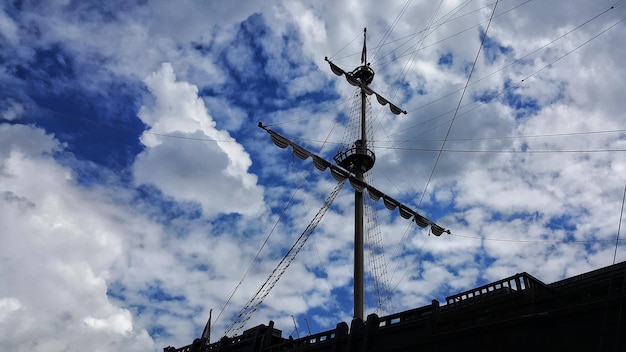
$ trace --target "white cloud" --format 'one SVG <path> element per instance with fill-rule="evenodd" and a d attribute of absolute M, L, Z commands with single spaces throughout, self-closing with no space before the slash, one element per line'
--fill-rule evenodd
<path fill-rule="evenodd" d="M 132 322 L 130 314 L 128 311 L 124 311 L 112 315 L 104 319 L 100 319 L 89 316 L 84 319 L 84 322 L 92 328 L 98 330 L 102 329 L 106 330 L 110 330 L 116 333 L 124 335 L 132 332 Z"/>
<path fill-rule="evenodd" d="M 154 97 L 152 105 L 142 107 L 138 117 L 151 128 L 142 135 L 142 142 L 147 148 L 138 155 L 134 167 L 134 174 L 138 183 L 149 183 L 155 185 L 166 194 L 181 200 L 199 202 L 207 215 L 212 216 L 221 213 L 237 213 L 247 215 L 258 215 L 263 209 L 263 189 L 257 185 L 257 177 L 247 172 L 251 165 L 250 157 L 238 143 L 225 131 L 217 129 L 215 123 L 206 110 L 204 103 L 198 96 L 197 87 L 185 82 L 177 81 L 171 65 L 165 63 L 161 69 L 147 78 L 146 84 Z M 164 137 L 160 134 L 166 134 L 181 138 Z"/>
<path fill-rule="evenodd" d="M 16 44 L 19 40 L 18 29 L 15 23 L 4 11 L 0 11 L 0 35 L 10 42 Z"/>
<path fill-rule="evenodd" d="M 144 350 L 152 347 L 152 341 L 143 328 L 133 328 L 133 321 L 128 311 L 110 302 L 107 296 L 107 283 L 111 275 L 109 268 L 123 250 L 122 240 L 124 232 L 122 219 L 133 221 L 123 211 L 117 209 L 96 190 L 83 189 L 75 183 L 71 171 L 57 164 L 49 155 L 58 147 L 58 142 L 38 129 L 20 125 L 12 126 L 3 125 L 0 129 L 0 171 L 0 232 L 3 244 L 0 250 L 0 277 L 3 283 L 0 289 L 2 312 L 0 331 L 11 331 L 11 339 L 2 339 L 1 348 L 19 351 L 33 350 L 37 351 L 56 350 L 76 351 L 106 347 L 117 349 Z M 92 327 L 98 327 L 97 322 L 106 322 L 116 336 L 85 330 L 84 322 L 93 322 Z"/>

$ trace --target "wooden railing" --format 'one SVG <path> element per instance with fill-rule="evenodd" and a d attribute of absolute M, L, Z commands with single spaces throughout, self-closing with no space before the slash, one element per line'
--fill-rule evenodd
<path fill-rule="evenodd" d="M 450 296 L 446 297 L 446 301 L 448 308 L 452 308 L 458 306 L 477 302 L 497 296 L 506 295 L 518 292 L 526 291 L 530 289 L 540 290 L 548 290 L 547 286 L 537 279 L 526 273 L 521 273 L 510 277 L 479 287 Z"/>

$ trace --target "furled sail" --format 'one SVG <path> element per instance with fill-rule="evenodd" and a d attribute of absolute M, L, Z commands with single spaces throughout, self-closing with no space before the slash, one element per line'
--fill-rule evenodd
<path fill-rule="evenodd" d="M 351 73 L 345 71 L 336 65 L 326 58 L 326 60 L 329 64 L 332 72 L 339 76 L 344 75 L 346 79 L 351 85 L 359 87 L 368 95 L 374 94 L 380 104 L 384 106 L 388 104 L 392 113 L 398 115 L 401 113 L 406 114 L 408 113 L 389 101 L 378 93 L 373 90 L 366 84 L 363 83 L 356 77 Z"/>
<path fill-rule="evenodd" d="M 259 123 L 259 127 L 263 129 L 270 134 L 273 142 L 278 146 L 283 149 L 291 146 L 294 154 L 300 159 L 305 160 L 311 157 L 316 168 L 322 172 L 329 169 L 332 177 L 339 182 L 348 180 L 355 191 L 360 192 L 366 190 L 372 200 L 377 201 L 382 198 L 384 206 L 388 209 L 393 211 L 397 208 L 401 217 L 412 221 L 420 227 L 424 228 L 430 225 L 430 232 L 436 236 L 440 236 L 444 233 L 451 234 L 450 230 L 436 224 L 400 202 L 363 181 L 358 179 L 348 171 L 338 166 L 332 164 L 318 155 L 314 154 L 303 147 L 291 141 L 285 137 Z"/>

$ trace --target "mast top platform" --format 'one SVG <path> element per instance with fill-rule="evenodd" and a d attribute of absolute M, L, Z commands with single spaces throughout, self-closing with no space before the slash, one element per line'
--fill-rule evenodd
<path fill-rule="evenodd" d="M 353 70 L 351 73 L 352 76 L 360 80 L 362 84 L 366 85 L 367 87 L 373 80 L 374 76 L 374 72 L 372 68 L 371 68 L 368 63 L 367 65 L 362 65 Z"/>
<path fill-rule="evenodd" d="M 369 149 L 364 145 L 362 140 L 357 140 L 352 147 L 344 151 L 341 151 L 333 158 L 338 165 L 352 173 L 361 172 L 363 173 L 369 171 L 374 165 L 376 157 L 373 151 Z"/>

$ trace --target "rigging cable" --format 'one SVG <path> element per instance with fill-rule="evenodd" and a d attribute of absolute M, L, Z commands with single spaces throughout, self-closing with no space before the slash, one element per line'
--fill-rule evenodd
<path fill-rule="evenodd" d="M 442 4 L 443 1 L 441 1 L 433 14 L 426 28 L 422 31 L 419 32 L 424 34 L 421 39 L 414 45 L 418 48 L 413 50 L 412 54 L 415 55 L 421 50 L 421 46 L 427 36 L 435 31 L 430 29 L 433 27 L 437 13 Z M 448 18 L 453 16 L 465 7 L 470 2 L 466 0 L 465 4 L 458 5 L 456 8 L 445 14 L 442 18 L 448 17 Z M 413 58 L 407 62 L 407 63 L 401 72 L 402 80 L 407 75 L 413 62 Z M 382 128 L 389 141 L 391 142 L 383 124 L 378 119 L 377 122 Z M 395 97 L 400 86 L 396 85 L 396 88 L 391 92 L 391 96 Z M 412 226 L 409 224 L 406 229 L 403 238 L 407 236 Z M 408 168 L 400 157 L 400 161 L 406 172 L 408 172 Z M 401 244 L 401 243 L 393 250 L 392 257 L 393 257 Z M 418 185 L 409 172 L 410 178 L 414 184 Z M 384 272 L 386 278 L 386 269 Z M 381 305 L 379 301 L 379 306 Z"/>
<path fill-rule="evenodd" d="M 617 233 L 615 242 L 615 246 L 612 264 L 615 264 L 617 255 L 618 248 L 619 244 L 621 227 L 624 210 L 624 203 L 626 199 L 626 186 L 625 184 L 624 190 L 620 215 Z"/>
<path fill-rule="evenodd" d="M 492 76 L 497 73 L 502 71 L 538 52 L 550 46 L 556 42 L 610 11 L 621 5 L 625 0 L 620 0 L 607 9 L 582 23 L 549 42 L 519 58 L 509 64 L 478 79 L 469 84 L 469 87 Z M 330 105 L 313 114 L 273 124 L 267 124 L 267 126 L 275 126 L 308 119 L 316 116 L 323 111 L 327 111 L 334 107 L 347 103 L 351 99 L 349 98 L 336 104 Z M 462 88 L 450 92 L 441 97 L 412 109 L 407 112 L 412 112 L 442 100 L 462 90 Z M 158 133 L 154 132 L 144 131 L 144 133 L 167 137 L 194 140 L 211 140 L 213 139 L 171 135 Z M 577 49 L 577 47 L 556 60 L 552 61 L 541 69 L 522 79 L 523 81 L 535 75 Z M 488 97 L 492 99 L 501 95 L 508 91 L 518 88 L 520 84 L 512 85 Z M 434 45 L 471 29 L 476 28 L 485 21 L 457 33 L 449 37 L 423 47 L 418 50 Z M 447 124 L 449 120 L 440 125 L 419 134 L 408 139 L 398 142 L 398 144 L 405 143 L 437 128 Z M 522 6 L 533 0 L 528 0 L 493 17 L 497 18 Z M 425 123 L 441 117 L 453 112 L 454 110 L 449 111 L 417 124 L 411 127 L 416 127 Z M 615 26 L 622 21 L 619 21 L 581 45 L 584 45 Z M 472 13 L 478 10 L 450 19 L 434 26 L 437 28 L 448 22 Z M 427 32 L 431 26 L 425 29 L 411 36 Z M 458 115 L 457 117 L 463 116 L 474 110 L 475 108 Z M 406 129 L 400 132 L 389 134 L 391 136 L 406 132 Z M 402 54 L 394 59 L 394 61 L 409 54 Z M 464 107 L 477 103 L 475 101 L 461 106 Z M 434 32 L 432 31 L 419 40 L 422 41 L 426 38 L 424 37 Z M 390 43 L 385 43 L 377 46 L 379 48 Z M 337 53 L 337 54 L 344 50 L 348 44 Z M 360 36 L 358 34 L 350 43 Z M 448 16 L 454 9 L 443 17 Z M 28 107 L 27 104 L 17 103 Z M 384 127 L 379 121 L 379 125 Z M 480 106 L 485 103 L 479 103 Z"/>
<path fill-rule="evenodd" d="M 548 47 L 589 23 L 617 7 L 623 0 L 609 8 L 563 34 L 549 42 L 543 45 L 503 67 L 491 73 L 472 82 L 470 86 L 475 84 L 489 77 L 510 67 L 519 62 L 521 62 L 530 56 Z M 462 90 L 463 88 L 450 92 L 443 96 L 437 99 L 421 105 L 407 112 L 412 112 L 442 100 Z M 541 69 L 522 79 L 522 81 L 531 77 L 540 72 L 544 69 L 550 66 L 562 58 L 577 50 L 578 47 L 567 52 L 559 58 L 547 64 Z M 619 21 L 581 45 L 580 46 L 584 45 L 615 26 L 622 21 Z M 411 127 L 416 127 L 424 123 L 446 115 L 454 110 L 450 110 L 450 111 L 415 125 Z M 518 87 L 517 85 L 512 85 L 502 90 L 505 92 Z M 497 94 L 487 97 L 492 99 L 500 95 Z M 464 107 L 473 104 L 474 102 L 465 105 Z M 463 115 L 469 112 L 469 111 L 459 115 Z"/>
<path fill-rule="evenodd" d="M 525 81 L 541 72 L 597 38 L 615 27 L 626 19 L 626 17 L 624 17 L 603 30 L 584 42 L 543 66 L 543 67 L 526 76 L 516 83 L 508 86 L 484 98 L 485 101 L 490 101 L 500 96 L 509 91 L 519 88 Z M 476 104 L 476 106 L 458 115 L 457 117 L 463 116 L 468 114 L 474 110 L 486 104 L 484 101 L 474 101 L 461 106 L 464 107 Z M 448 120 L 428 130 L 424 131 L 419 134 L 398 143 L 401 144 L 428 133 L 437 128 L 444 126 L 452 120 Z M 450 110 L 430 119 L 419 123 L 408 128 L 409 129 L 437 119 L 451 113 L 456 110 Z M 459 91 L 459 90 L 446 95 L 432 102 L 427 103 L 409 111 L 411 112 L 424 107 L 451 95 Z M 509 65 L 484 77 L 472 83 L 471 85 L 510 66 Z M 514 63 L 521 60 L 537 51 L 546 47 L 544 46 L 516 61 Z M 617 3 L 608 10 L 603 12 L 603 14 L 617 6 Z M 553 41 L 560 40 L 562 36 Z M 405 130 L 396 134 L 407 131 Z"/>
<path fill-rule="evenodd" d="M 615 264 L 617 253 L 617 249 L 619 241 L 621 226 L 623 214 L 624 206 L 624 202 L 626 199 L 626 186 L 625 186 L 623 198 L 622 203 L 622 207 L 620 215 L 620 224 L 618 228 L 618 232 L 616 238 L 616 247 L 614 253 L 613 263 Z M 624 300 L 620 300 L 620 303 L 618 311 L 617 327 L 616 331 L 621 331 L 622 317 L 623 310 Z M 621 289 L 621 296 L 624 297 L 624 291 L 626 288 L 626 272 L 624 272 L 623 277 Z M 618 341 L 618 336 L 616 333 L 616 339 L 615 346 L 617 349 Z"/>
<path fill-rule="evenodd" d="M 488 141 L 492 140 L 495 141 L 507 140 L 526 139 L 541 138 L 587 136 L 601 134 L 611 134 L 618 133 L 622 134 L 626 132 L 626 129 L 617 129 L 613 130 L 605 130 L 593 131 L 577 132 L 555 133 L 524 135 L 513 136 L 491 137 L 463 138 L 448 138 L 449 142 L 455 141 L 459 142 Z M 284 135 L 292 140 L 297 141 L 319 143 L 325 143 L 322 141 L 310 138 L 300 138 L 288 135 Z M 412 142 L 442 142 L 444 139 L 419 139 Z M 381 146 L 377 145 L 376 149 L 394 150 L 394 145 L 386 146 Z M 324 142 L 327 144 L 341 145 L 344 143 L 334 142 Z M 400 147 L 397 149 L 406 150 L 411 150 L 414 148 Z M 432 151 L 427 149 L 422 149 L 425 151 Z M 381 143 L 381 141 L 375 141 L 373 142 Z M 410 141 L 406 140 L 402 143 Z"/>
<path fill-rule="evenodd" d="M 429 44 L 422 47 L 422 49 L 428 48 L 436 45 L 442 42 L 457 36 L 470 30 L 475 28 L 479 28 L 483 24 L 489 22 L 489 20 L 487 20 L 462 30 L 456 33 L 432 43 Z M 413 55 L 413 53 L 407 49 L 399 55 L 388 61 L 378 64 L 377 68 L 381 66 L 385 67 L 389 65 L 395 61 L 401 58 L 409 55 Z M 503 11 L 496 16 L 494 16 L 494 19 L 504 15 L 520 7 L 529 3 L 534 0 L 527 0 L 527 1 L 507 10 Z M 444 24 L 462 17 L 477 11 L 481 10 L 482 8 L 471 12 L 451 19 L 446 21 L 439 25 L 436 25 L 435 28 L 436 29 Z M 415 35 L 404 37 L 414 37 L 423 32 L 424 30 L 414 34 Z M 483 8 L 487 7 L 491 6 L 491 4 L 484 6 Z"/>
<path fill-rule="evenodd" d="M 290 198 L 281 212 L 278 218 L 259 249 L 256 255 L 251 262 L 247 269 L 238 283 L 228 297 L 224 305 L 220 311 L 214 323 L 217 323 L 234 296 L 247 277 L 249 273 L 260 256 L 261 252 L 265 246 L 268 242 L 273 233 L 282 219 L 290 205 L 294 199 L 296 195 L 302 187 L 309 173 L 310 175 L 311 167 L 306 174 L 305 174 L 296 188 L 292 193 Z"/>
<path fill-rule="evenodd" d="M 626 19 L 626 17 L 624 17 L 594 36 L 563 55 L 553 60 L 541 68 L 525 77 L 518 82 L 500 90 L 490 95 L 484 99 L 490 101 L 504 94 L 508 91 L 519 88 L 528 79 L 536 75 L 564 58 L 600 36 L 615 27 Z M 453 121 L 451 120 L 447 120 L 436 126 L 420 133 L 419 134 L 396 144 L 402 144 L 413 140 L 413 139 L 426 134 Z M 461 106 L 464 107 L 476 104 L 475 106 L 460 114 L 456 115 L 456 117 L 466 116 L 471 112 L 487 104 L 483 101 L 476 102 L 475 101 Z M 456 110 L 451 110 L 413 126 L 414 127 L 429 121 L 432 121 L 453 112 Z"/>
<path fill-rule="evenodd" d="M 611 270 L 606 301 L 603 318 L 603 322 L 601 332 L 598 351 L 602 351 L 606 332 L 606 327 L 608 316 L 609 305 L 611 298 L 613 280 L 616 273 L 617 267 Z M 615 264 L 616 260 L 620 234 L 624 210 L 624 206 L 626 199 L 626 184 L 624 188 L 620 214 L 617 233 L 616 236 L 615 247 L 612 264 Z M 618 311 L 615 348 L 617 351 L 620 328 L 621 327 L 622 311 L 624 300 L 620 298 L 620 302 Z M 622 273 L 623 277 L 621 289 L 622 291 L 617 297 L 623 296 L 624 287 L 626 286 L 626 272 Z"/>
<path fill-rule="evenodd" d="M 255 142 L 261 143 L 262 142 L 248 139 L 232 140 L 228 140 L 205 137 L 196 137 L 177 135 L 147 131 L 142 131 L 113 124 L 94 121 L 87 118 L 62 113 L 46 108 L 21 102 L 8 97 L 2 97 L 1 100 L 19 105 L 29 109 L 42 111 L 53 115 L 94 125 L 122 131 L 136 133 L 140 132 L 157 136 L 176 139 L 207 142 L 235 143 L 244 142 L 250 143 Z M 473 141 L 496 140 L 513 139 L 534 138 L 557 137 L 617 133 L 625 133 L 626 129 L 617 129 L 613 130 L 607 130 L 578 132 L 558 133 L 534 135 L 507 136 L 499 137 L 461 138 L 449 138 L 448 141 Z M 323 144 L 343 145 L 343 143 L 317 139 L 297 137 L 289 135 L 285 135 L 293 140 Z M 390 146 L 382 146 L 378 145 L 375 149 L 389 149 L 428 151 L 435 151 L 437 150 L 414 148 L 406 148 Z M 302 118 L 273 124 L 269 124 L 266 126 L 274 126 L 315 116 L 314 114 Z M 420 139 L 415 142 L 440 142 L 444 139 Z M 604 149 L 596 151 L 613 152 L 621 152 L 625 149 Z M 474 150 L 473 152 L 503 152 L 508 153 L 517 151 L 498 151 Z M 586 150 L 573 150 L 568 152 L 594 152 Z M 401 144 L 412 141 L 410 138 L 397 143 Z M 461 152 L 463 151 L 447 150 L 445 152 Z M 536 151 L 539 152 L 561 152 L 559 151 L 547 151 Z M 335 105 L 345 104 L 347 101 Z M 465 113 L 458 115 L 461 116 L 465 115 Z M 374 141 L 379 143 L 382 141 Z"/>
<path fill-rule="evenodd" d="M 258 290 L 242 309 L 238 314 L 236 320 L 231 323 L 227 328 L 224 334 L 227 336 L 232 333 L 236 333 L 245 326 L 246 322 L 248 321 L 283 275 L 312 234 L 342 188 L 347 180 L 339 181 L 331 193 L 327 198 L 322 206 L 303 232 L 266 279 Z"/>
<path fill-rule="evenodd" d="M 457 237 L 485 241 L 501 242 L 514 243 L 576 243 L 581 243 L 583 244 L 588 243 L 592 243 L 613 242 L 613 239 L 602 239 L 580 240 L 570 240 L 556 239 L 552 240 L 548 239 L 532 240 L 523 240 L 507 238 L 498 238 L 482 237 L 465 235 L 461 235 L 457 233 L 452 233 L 449 235 Z M 624 241 L 624 239 L 620 239 L 617 241 Z"/>
<path fill-rule="evenodd" d="M 374 206 L 374 200 L 370 197 L 364 197 L 364 210 L 366 221 L 367 242 L 369 258 L 369 264 L 371 268 L 371 272 L 374 277 L 374 288 L 377 298 L 377 314 L 382 315 L 387 314 L 393 310 L 392 297 L 390 287 L 390 280 L 387 271 L 387 262 L 385 258 L 383 241 L 378 218 L 378 214 Z M 365 182 L 373 185 L 371 173 L 365 173 Z"/>
<path fill-rule="evenodd" d="M 359 33 L 350 41 L 345 45 L 337 52 L 333 55 L 329 57 L 333 58 L 340 53 L 353 42 L 358 38 L 362 37 L 361 36 L 361 34 Z M 341 57 L 340 59 L 342 59 Z"/>
<path fill-rule="evenodd" d="M 490 3 L 481 8 L 463 14 L 456 17 L 452 17 L 464 7 L 467 5 L 460 6 L 462 5 L 457 6 L 458 10 L 453 10 L 449 12 L 440 19 L 442 19 L 447 16 L 450 17 L 443 22 L 436 24 L 433 29 L 438 28 L 448 23 L 469 15 L 475 12 L 478 12 L 494 4 Z M 410 34 L 400 38 L 381 44 L 381 47 L 393 44 L 397 42 L 404 41 L 396 49 L 403 46 L 408 43 L 414 38 L 419 35 L 427 29 L 423 29 L 415 33 Z M 384 58 L 391 55 L 394 51 L 392 50 L 387 54 L 381 57 Z M 424 47 L 428 47 L 433 45 L 437 43 L 434 43 Z M 472 0 L 467 0 L 466 3 L 468 3 Z M 454 35 L 456 35 L 463 32 L 459 32 Z M 532 0 L 528 0 L 527 2 L 534 1 Z"/>
<path fill-rule="evenodd" d="M 256 261 L 260 255 L 261 252 L 264 247 L 275 230 L 285 214 L 288 208 L 294 199 L 297 193 L 303 186 L 306 179 L 315 165 L 311 165 L 308 171 L 302 178 L 300 182 L 292 194 L 289 200 L 275 223 L 269 233 L 255 257 L 239 282 L 233 291 L 228 298 L 221 311 L 216 319 L 216 323 L 217 322 L 225 310 L 227 306 L 230 302 L 235 293 L 242 284 L 244 280 L 247 276 Z M 273 287 L 280 278 L 281 273 L 278 277 L 275 277 L 271 287 L 265 292 L 263 297 L 260 300 L 257 305 L 258 306 Z M 304 232 L 281 261 L 279 264 L 279 267 L 285 260 L 285 259 L 292 251 L 296 246 L 301 239 L 304 234 Z M 329 198 L 335 196 L 341 188 L 342 188 L 343 184 L 337 186 Z M 303 242 L 299 249 L 298 247 L 296 252 L 291 259 L 286 265 L 288 267 L 304 244 Z M 321 212 L 323 217 L 327 209 L 322 212 L 327 203 L 325 203 L 316 216 L 317 219 Z M 236 328 L 235 325 L 239 322 L 235 321 L 231 323 L 228 329 L 229 330 Z M 328 139 L 336 126 L 336 122 L 328 133 L 326 139 Z M 256 308 L 250 312 L 245 313 L 249 315 L 246 320 L 241 322 L 242 326 L 256 309 Z M 305 231 L 305 232 L 310 229 L 311 233 L 317 225 L 316 223 L 311 229 L 311 222 Z M 273 271 L 264 283 L 267 284 L 274 274 Z M 324 147 L 326 143 L 324 142 L 320 147 L 318 152 L 321 152 Z M 239 315 L 241 316 L 246 310 L 247 307 L 244 307 Z M 249 303 L 258 298 L 256 294 L 249 302 Z M 265 288 L 262 286 L 257 294 Z M 309 234 L 305 240 L 304 238 L 304 243 L 308 238 Z M 330 202 L 335 199 L 333 197 Z M 321 216 L 318 221 L 321 220 Z M 286 270 L 286 266 L 283 271 Z"/>
<path fill-rule="evenodd" d="M 232 299 L 234 295 L 239 288 L 242 284 L 245 279 L 256 261 L 259 257 L 261 252 L 267 243 L 269 239 L 275 230 L 285 214 L 287 209 L 293 201 L 295 197 L 298 192 L 303 186 L 306 179 L 313 169 L 313 165 L 312 164 L 307 172 L 303 177 L 292 194 L 286 205 L 281 212 L 277 220 L 268 234 L 261 247 L 252 261 L 250 265 L 239 282 L 229 296 L 226 302 L 222 308 L 218 316 L 215 321 L 216 324 L 221 316 Z M 335 122 L 326 138 L 327 140 L 332 133 L 332 132 L 336 126 Z M 321 152 L 324 147 L 326 143 L 324 142 L 317 152 Z"/>
<path fill-rule="evenodd" d="M 266 124 L 267 127 L 272 127 L 300 121 L 309 119 L 317 116 L 322 113 L 346 104 L 351 101 L 351 98 L 348 98 L 337 103 L 328 105 L 328 106 L 321 109 L 313 113 L 303 116 L 294 118 L 294 119 L 279 122 L 271 123 Z"/>
<path fill-rule="evenodd" d="M 443 2 L 443 0 L 439 2 L 439 3 L 436 9 L 433 13 L 425 29 L 420 33 L 423 33 L 422 37 L 413 47 L 418 49 L 414 49 L 412 58 L 407 62 L 400 73 L 400 77 L 398 81 L 405 79 L 413 63 L 414 58 L 421 49 L 423 43 L 427 36 L 433 33 L 435 31 L 430 31 L 435 21 L 438 12 Z M 381 286 L 381 290 L 378 290 L 379 294 L 379 306 L 382 311 L 383 308 L 383 303 L 380 299 L 380 294 L 389 289 L 390 285 L 390 279 L 388 279 L 386 268 L 386 262 L 384 268 L 385 281 Z M 408 168 L 402 159 L 403 158 L 398 158 L 402 166 L 407 173 L 415 185 L 417 183 L 410 172 L 408 172 Z M 389 141 L 388 133 L 378 117 L 381 114 L 377 114 L 374 123 L 376 123 L 380 126 Z M 394 89 L 390 93 L 393 99 L 396 95 L 401 85 L 396 84 Z M 398 247 L 395 247 L 391 257 L 394 257 Z M 405 233 L 411 228 L 411 224 L 409 224 Z M 392 273 L 391 278 L 392 280 L 394 272 Z M 376 283 L 378 289 L 378 279 Z M 388 305 L 392 305 L 390 301 Z"/>
<path fill-rule="evenodd" d="M 412 0 L 407 0 L 404 5 L 403 7 L 398 14 L 377 45 L 376 45 L 374 54 L 371 60 L 375 60 L 382 47 L 388 38 L 391 34 L 401 18 L 404 14 L 409 6 Z"/>
<path fill-rule="evenodd" d="M 464 88 L 458 103 L 454 114 L 451 120 L 447 131 L 441 146 L 440 152 L 437 155 L 436 159 L 419 201 L 417 206 L 418 210 L 423 201 L 425 195 L 427 191 L 429 185 L 435 172 L 446 143 L 451 131 L 459 110 L 464 97 L 472 75 L 487 37 L 487 34 L 497 7 L 499 1 L 496 1 L 490 18 L 482 37 L 481 43 L 478 50 L 470 71 Z"/>
<path fill-rule="evenodd" d="M 450 123 L 446 134 L 436 158 L 430 174 L 420 198 L 420 199 L 417 205 L 418 210 L 423 201 L 429 185 L 436 170 L 439 161 L 446 143 L 446 141 L 450 133 L 459 110 L 464 96 L 479 57 L 481 51 L 484 45 L 490 25 L 495 13 L 499 1 L 496 1 L 487 26 L 483 34 L 481 42 L 474 61 L 470 71 L 463 91 L 456 108 L 455 113 Z M 407 230 L 400 241 L 397 247 L 403 246 L 403 244 L 408 238 L 409 231 Z M 395 274 L 395 268 L 392 276 Z M 400 281 L 402 281 L 401 277 Z"/>
<path fill-rule="evenodd" d="M 424 30 L 419 32 L 424 34 L 421 39 L 412 47 L 414 48 L 412 52 L 413 58 L 421 50 L 423 49 L 423 44 L 425 40 L 430 34 L 434 33 L 435 29 L 452 20 L 456 14 L 468 5 L 471 1 L 467 1 L 459 5 L 441 17 L 445 21 L 436 25 L 435 24 L 436 20 L 435 19 L 443 1 L 440 1 L 428 24 Z M 391 256 L 394 257 L 400 248 L 410 232 L 412 225 L 408 224 L 402 237 L 402 239 L 394 249 Z M 413 63 L 414 59 L 412 58 L 407 63 L 401 72 L 401 80 L 405 79 Z M 412 182 L 417 186 L 417 182 L 412 175 L 412 173 L 408 172 L 408 168 L 402 158 L 398 158 L 402 166 L 409 176 Z M 378 120 L 378 124 L 383 131 L 388 141 L 393 145 L 385 128 L 383 124 Z M 391 97 L 396 97 L 400 85 L 396 85 L 395 89 L 391 93 Z M 396 264 L 396 267 L 392 273 L 391 278 L 392 279 L 399 264 Z M 397 149 L 392 147 L 393 150 L 397 152 Z M 463 15 L 458 17 L 463 17 Z"/>
<path fill-rule="evenodd" d="M 422 49 L 422 45 L 427 36 L 435 32 L 432 30 L 437 14 L 443 2 L 444 1 L 440 1 L 429 22 L 425 29 L 420 32 L 424 34 L 422 37 L 414 47 L 418 47 L 413 51 L 413 55 L 402 70 L 400 74 L 401 77 L 398 81 L 405 79 L 414 61 L 414 59 L 418 52 Z M 394 149 L 402 166 L 409 176 L 409 178 L 417 187 L 417 182 L 402 159 L 398 154 L 396 149 Z M 447 16 L 454 16 L 453 10 L 457 12 L 463 9 L 470 1 L 466 1 L 464 5 L 460 5 L 443 16 L 441 17 L 444 18 Z M 392 143 L 384 125 L 378 118 L 377 121 L 379 126 L 380 126 L 388 141 Z M 396 96 L 400 87 L 397 83 L 391 93 L 392 98 Z M 411 224 L 407 224 L 405 231 L 402 238 L 405 238 L 409 233 L 412 226 Z M 393 258 L 400 247 L 402 240 L 394 249 L 391 256 Z M 390 281 L 392 280 L 398 264 L 392 273 Z M 379 171 L 384 174 L 383 170 Z M 385 178 L 389 179 L 385 174 Z M 389 287 L 390 283 L 386 285 Z"/>
<path fill-rule="evenodd" d="M 546 149 L 538 150 L 522 149 L 518 150 L 496 150 L 466 149 L 439 149 L 419 148 L 397 147 L 394 148 L 390 147 L 386 149 L 401 150 L 405 150 L 426 152 L 447 153 L 479 153 L 508 154 L 549 154 L 556 153 L 554 154 L 565 153 L 603 153 L 626 152 L 626 148 L 604 149 L 595 149 L 591 150 L 575 149 L 551 150 Z M 378 148 L 382 150 L 386 148 Z"/>
<path fill-rule="evenodd" d="M 415 56 L 418 54 L 421 49 L 421 45 L 422 45 L 427 36 L 434 32 L 429 30 L 431 29 L 436 16 L 444 0 L 441 0 L 435 11 L 431 17 L 425 29 L 422 31 L 423 35 L 421 39 L 414 45 L 413 56 L 406 62 L 399 75 L 399 78 L 395 82 L 394 87 L 389 93 L 390 98 L 395 98 L 401 86 L 398 82 L 404 81 L 413 64 Z M 380 120 L 380 112 L 383 109 L 378 109 L 378 113 L 374 116 L 374 123 L 383 127 L 383 131 L 386 133 L 384 126 Z"/>

